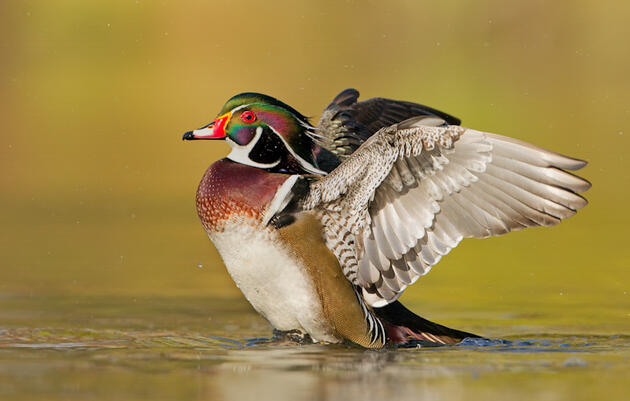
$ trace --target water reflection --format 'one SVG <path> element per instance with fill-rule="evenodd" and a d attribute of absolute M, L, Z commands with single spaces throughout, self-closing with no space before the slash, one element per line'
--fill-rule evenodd
<path fill-rule="evenodd" d="M 600 375 L 604 382 L 616 379 L 618 371 L 627 369 L 630 352 L 630 338 L 626 336 L 563 336 L 531 337 L 505 340 L 467 341 L 458 346 L 414 349 L 365 350 L 351 345 L 299 345 L 262 338 L 235 339 L 204 336 L 193 332 L 100 330 L 90 329 L 22 329 L 2 329 L 0 336 L 0 395 L 47 393 L 50 399 L 79 399 L 86 396 L 99 399 L 106 394 L 111 398 L 113 386 L 120 397 L 157 397 L 165 392 L 176 399 L 292 399 L 332 400 L 339 399 L 467 399 L 471 383 L 482 386 L 474 394 L 481 394 L 493 388 L 492 377 L 502 376 L 501 386 L 517 383 L 526 377 L 536 376 L 549 382 L 552 372 L 579 381 L 583 376 Z M 563 384 L 559 394 L 580 396 Z M 518 395 L 542 393 L 543 387 Z M 130 386 L 127 378 L 133 378 L 134 385 Z M 504 399 L 512 399 L 509 392 Z"/>
<path fill-rule="evenodd" d="M 265 345 L 247 349 L 231 350 L 222 356 L 220 363 L 205 365 L 203 361 L 207 354 L 200 353 L 199 367 L 204 373 L 203 386 L 224 399 L 250 399 L 256 397 L 280 399 L 315 399 L 319 400 L 340 399 L 444 399 L 444 397 L 467 398 L 464 389 L 469 381 L 478 381 L 483 377 L 507 373 L 531 375 L 562 371 L 571 368 L 597 367 L 598 361 L 587 362 L 583 358 L 570 354 L 577 352 L 628 352 L 628 338 L 592 338 L 576 337 L 565 338 L 515 340 L 507 344 L 503 342 L 490 345 L 471 344 L 458 347 L 446 347 L 427 349 L 413 349 L 363 350 L 352 347 L 313 345 L 300 347 Z M 523 356 L 515 358 L 509 354 L 516 350 Z M 587 349 L 589 344 L 599 344 L 600 348 Z M 559 353 L 569 353 L 559 357 Z"/>
<path fill-rule="evenodd" d="M 502 340 L 468 340 L 457 346 L 435 348 L 367 350 L 348 345 L 300 345 L 272 340 L 270 327 L 241 299 L 150 297 L 146 298 L 104 297 L 46 297 L 5 297 L 0 315 L 0 399 L 95 400 L 128 399 L 273 400 L 424 399 L 468 399 L 495 398 L 498 393 L 502 399 L 587 399 L 584 387 L 622 397 L 630 358 L 630 337 L 624 335 L 566 334 L 510 335 L 518 329 L 508 325 L 494 329 Z M 487 315 L 479 323 L 488 326 L 504 315 Z M 522 333 L 540 331 L 533 325 L 519 328 Z M 583 326 L 575 325 L 566 329 L 579 334 Z M 480 318 L 460 311 L 464 319 Z M 37 316 L 39 328 L 31 326 L 33 316 Z"/>

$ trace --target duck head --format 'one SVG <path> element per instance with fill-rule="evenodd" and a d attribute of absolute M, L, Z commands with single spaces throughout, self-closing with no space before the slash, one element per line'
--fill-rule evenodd
<path fill-rule="evenodd" d="M 272 97 L 256 93 L 243 93 L 230 98 L 223 107 L 214 121 L 196 130 L 185 132 L 183 140 L 226 140 L 232 149 L 227 158 L 235 162 L 259 168 L 288 173 L 309 173 L 323 175 L 327 173 L 319 167 L 318 156 L 323 150 L 317 143 L 317 135 L 314 128 L 303 115 L 291 107 Z"/>

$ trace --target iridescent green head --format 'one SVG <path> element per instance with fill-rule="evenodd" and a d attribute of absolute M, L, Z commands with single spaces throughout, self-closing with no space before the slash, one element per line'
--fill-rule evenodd
<path fill-rule="evenodd" d="M 314 128 L 303 115 L 291 107 L 273 97 L 256 93 L 243 93 L 233 97 L 227 101 L 213 122 L 197 130 L 186 132 L 183 139 L 189 140 L 198 139 L 225 139 L 232 148 L 228 158 L 236 162 L 260 168 L 291 172 L 305 172 L 320 174 L 326 174 L 317 165 L 314 153 L 316 148 Z"/>

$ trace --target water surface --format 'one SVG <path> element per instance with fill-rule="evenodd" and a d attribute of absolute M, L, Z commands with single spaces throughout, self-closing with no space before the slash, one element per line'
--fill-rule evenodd
<path fill-rule="evenodd" d="M 4 400 L 46 399 L 51 400 L 172 399 L 183 400 L 264 399 L 285 400 L 410 399 L 420 399 L 587 400 L 604 393 L 615 399 L 624 399 L 630 389 L 628 374 L 630 370 L 630 336 L 576 332 L 509 334 L 510 326 L 494 327 L 495 332 L 503 330 L 506 335 L 494 340 L 466 340 L 458 346 L 426 348 L 366 350 L 350 345 L 299 344 L 273 341 L 269 327 L 242 300 L 220 300 L 208 298 L 145 298 L 79 297 L 70 302 L 64 297 L 49 297 L 44 304 L 40 298 L 3 298 L 4 307 L 10 306 L 11 314 L 5 309 L 0 315 L 7 324 L 0 331 L 0 397 Z M 25 325 L 34 315 L 38 316 L 39 327 Z"/>

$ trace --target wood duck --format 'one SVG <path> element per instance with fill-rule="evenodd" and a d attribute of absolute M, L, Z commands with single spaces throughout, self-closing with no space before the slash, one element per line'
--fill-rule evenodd
<path fill-rule="evenodd" d="M 358 101 L 359 93 L 352 88 L 341 92 L 324 111 L 317 127 L 293 108 L 272 97 L 256 93 L 243 93 L 230 98 L 213 122 L 183 135 L 185 140 L 226 140 L 232 149 L 228 156 L 208 167 L 197 190 L 196 204 L 199 218 L 235 282 L 250 303 L 277 331 L 300 333 L 315 342 L 335 343 L 349 341 L 364 347 L 379 348 L 387 344 L 452 344 L 476 335 L 442 326 L 417 316 L 396 300 L 406 288 L 427 272 L 464 238 L 495 236 L 533 226 L 553 226 L 588 204 L 580 194 L 589 188 L 591 183 L 565 171 L 583 168 L 587 162 L 564 156 L 512 138 L 461 127 L 459 119 L 425 105 L 380 98 Z"/>

